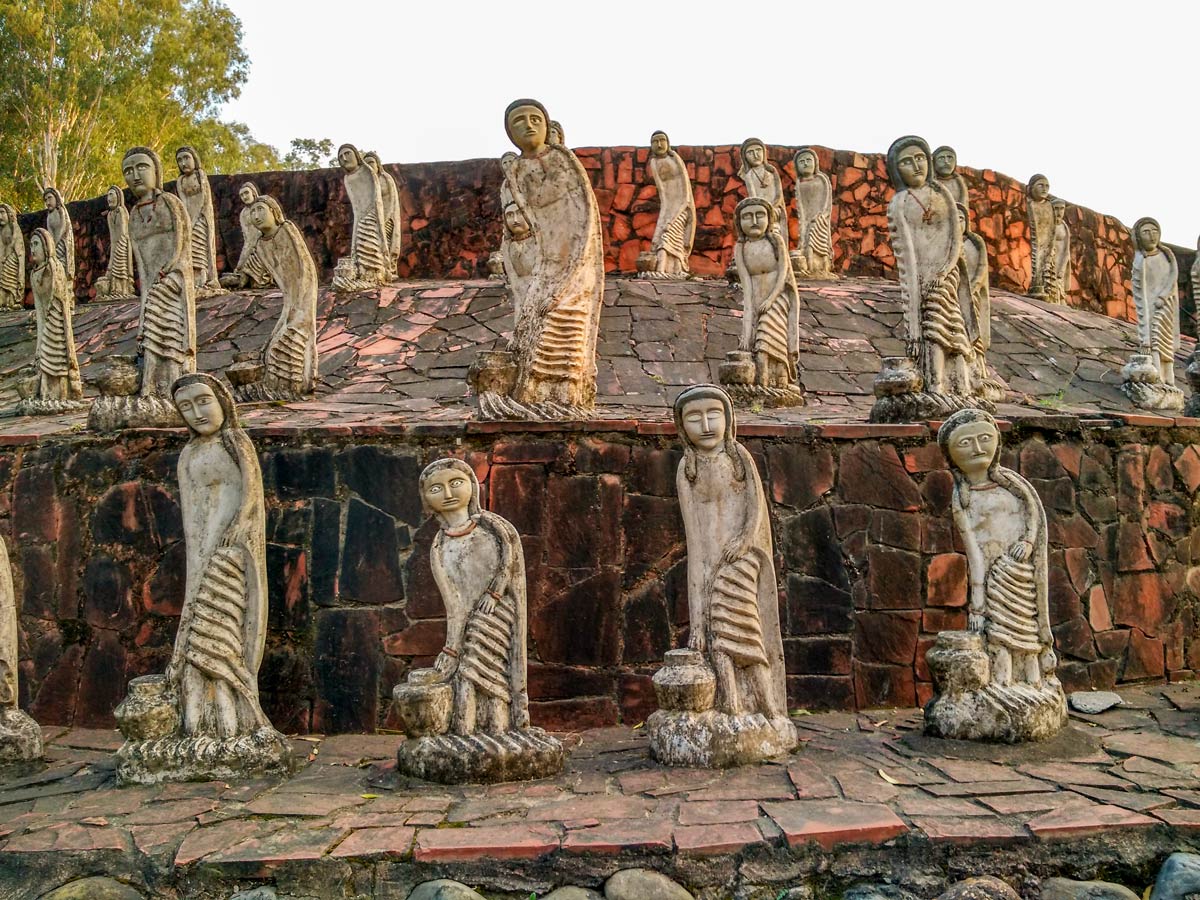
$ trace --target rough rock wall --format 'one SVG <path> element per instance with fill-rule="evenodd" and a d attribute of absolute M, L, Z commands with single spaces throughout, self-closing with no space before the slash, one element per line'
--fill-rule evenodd
<path fill-rule="evenodd" d="M 501 222 L 498 200 L 501 175 L 496 159 L 389 165 L 399 184 L 405 219 L 400 277 L 457 278 L 485 275 L 488 254 L 499 246 Z M 326 279 L 338 258 L 348 252 L 351 216 L 338 169 L 210 177 L 219 226 L 218 254 L 223 272 L 233 266 L 241 247 L 237 188 L 248 178 L 277 199 L 302 230 Z M 887 237 L 886 206 L 893 193 L 887 178 L 883 155 L 817 148 L 823 170 L 830 174 L 834 185 L 835 264 L 839 272 L 866 275 L 889 275 L 895 267 Z M 576 151 L 593 181 L 604 225 L 606 264 L 609 271 L 635 272 L 637 253 L 648 249 L 659 210 L 656 192 L 646 171 L 647 147 L 582 148 Z M 1129 281 L 1133 250 L 1127 228 L 1115 219 L 1072 204 L 1066 213 L 1072 234 L 1074 305 L 1121 318 L 1133 317 Z M 972 224 L 987 242 L 994 286 L 1019 291 L 1027 289 L 1030 250 L 1025 216 L 1024 183 L 993 171 L 963 169 L 972 199 Z M 745 191 L 736 174 L 740 157 L 735 147 L 683 146 L 676 148 L 688 166 L 694 186 L 698 224 L 692 267 L 700 275 L 721 275 L 730 259 L 733 241 L 732 210 Z M 91 295 L 91 284 L 107 265 L 108 242 L 103 198 L 69 204 L 76 229 L 78 272 L 75 291 L 82 300 Z M 768 153 L 780 171 L 793 210 L 791 158 L 795 148 L 771 146 Z M 23 230 L 41 225 L 44 212 L 21 217 Z"/>
<path fill-rule="evenodd" d="M 432 526 L 422 523 L 415 479 L 424 463 L 447 453 L 463 454 L 480 474 L 487 506 L 511 520 L 523 536 L 528 564 L 531 708 L 534 721 L 554 729 L 641 722 L 654 706 L 651 676 L 667 649 L 687 642 L 686 556 L 674 482 L 679 455 L 669 426 L 629 423 L 595 434 L 490 434 L 443 426 L 419 426 L 388 436 L 270 426 L 255 431 L 267 494 L 270 633 L 260 679 L 266 710 L 283 731 L 368 731 L 388 722 L 389 691 L 410 667 L 429 663 L 444 644 L 443 609 L 427 565 Z M 913 426 L 830 425 L 808 428 L 746 427 L 744 440 L 756 459 L 771 505 L 791 706 L 859 708 L 923 703 L 932 691 L 923 655 L 938 631 L 966 626 L 966 563 L 949 517 L 951 478 L 929 431 Z M 184 589 L 184 555 L 175 471 L 182 436 L 158 432 L 0 446 L 0 532 L 8 539 L 21 606 L 21 702 L 44 724 L 108 725 L 130 677 L 163 669 L 174 638 Z M 1191 500 L 1200 484 L 1200 430 L 1110 427 L 1083 431 L 1021 430 L 1010 436 L 1005 462 L 1028 477 L 1042 496 L 1049 516 L 1051 617 L 1067 690 L 1187 675 L 1200 666 L 1193 594 L 1200 543 Z"/>

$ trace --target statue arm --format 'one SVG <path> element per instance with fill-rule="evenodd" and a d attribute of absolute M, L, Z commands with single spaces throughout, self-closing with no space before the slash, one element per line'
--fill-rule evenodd
<path fill-rule="evenodd" d="M 774 280 L 770 290 L 760 304 L 761 311 L 764 313 L 779 300 L 787 284 L 790 271 L 790 261 L 787 249 L 787 242 L 784 235 L 769 232 L 768 236 L 775 254 L 777 263 Z"/>
<path fill-rule="evenodd" d="M 968 565 L 968 601 L 970 617 L 982 617 L 986 612 L 986 604 L 985 583 L 987 572 L 981 549 L 959 500 L 955 496 L 952 500 L 952 514 L 955 525 L 963 542 Z"/>
<path fill-rule="evenodd" d="M 702 653 L 706 650 L 708 625 L 706 614 L 708 603 L 708 586 L 697 582 L 692 576 L 694 572 L 703 571 L 700 562 L 689 557 L 687 561 L 687 584 L 689 635 L 688 648 Z M 682 461 L 677 468 L 676 485 L 681 515 L 685 528 L 685 544 L 687 524 L 693 509 L 692 488 L 685 471 L 686 463 Z"/>
<path fill-rule="evenodd" d="M 744 469 L 745 477 L 744 483 L 746 492 L 745 515 L 736 536 L 723 550 L 721 565 L 729 565 L 755 551 L 761 549 L 754 546 L 758 530 L 757 525 L 765 513 L 764 498 L 757 474 L 753 457 L 742 445 L 735 443 L 735 450 Z"/>
<path fill-rule="evenodd" d="M 1137 317 L 1138 335 L 1141 348 L 1146 351 L 1151 347 L 1153 328 L 1153 304 L 1146 294 L 1144 278 L 1144 257 L 1139 250 L 1135 255 L 1131 269 L 1131 286 L 1134 298 Z"/>
<path fill-rule="evenodd" d="M 737 241 L 734 246 L 734 264 L 743 295 L 743 333 L 740 349 L 748 353 L 753 348 L 755 325 L 757 318 L 757 303 L 755 297 L 754 283 L 749 274 L 745 258 L 743 241 Z"/>
<path fill-rule="evenodd" d="M 903 196 L 903 192 L 896 195 L 888 206 L 888 231 L 902 296 L 907 301 L 906 318 L 909 345 L 914 344 L 920 339 L 920 287 L 910 237 L 907 226 L 903 219 Z"/>
<path fill-rule="evenodd" d="M 484 511 L 480 517 L 480 523 L 493 534 L 499 545 L 499 560 L 496 571 L 484 593 L 496 600 L 509 592 L 514 571 L 514 563 L 516 556 L 513 542 L 519 542 L 520 538 L 515 529 L 505 520 L 494 514 Z"/>

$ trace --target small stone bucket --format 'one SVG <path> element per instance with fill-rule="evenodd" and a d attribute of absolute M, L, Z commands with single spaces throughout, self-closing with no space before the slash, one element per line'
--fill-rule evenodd
<path fill-rule="evenodd" d="M 406 735 L 410 738 L 443 734 L 449 730 L 453 701 L 452 685 L 435 668 L 419 668 L 409 672 L 405 683 L 396 685 L 393 691 L 394 708 Z"/>
<path fill-rule="evenodd" d="M 658 706 L 665 710 L 702 712 L 713 708 L 716 691 L 716 678 L 699 651 L 687 649 L 667 651 L 664 666 L 654 675 L 653 680 Z"/>
<path fill-rule="evenodd" d="M 895 396 L 920 392 L 923 386 L 923 379 L 916 365 L 916 361 L 908 357 L 885 357 L 882 361 L 880 370 L 873 383 L 873 390 L 876 397 Z"/>
<path fill-rule="evenodd" d="M 478 395 L 490 392 L 510 397 L 516 385 L 517 373 L 516 363 L 512 353 L 504 350 L 482 350 L 468 369 L 467 380 Z"/>
<path fill-rule="evenodd" d="M 135 741 L 168 737 L 177 733 L 180 721 L 177 699 L 171 690 L 164 674 L 152 674 L 135 678 L 129 682 L 127 695 L 113 712 L 120 730 L 126 740 Z"/>
<path fill-rule="evenodd" d="M 225 372 L 227 378 L 235 388 L 240 387 L 260 381 L 265 371 L 265 367 L 257 352 L 238 353 L 233 364 Z"/>
<path fill-rule="evenodd" d="M 719 365 L 719 379 L 722 384 L 729 385 L 753 385 L 755 377 L 755 367 L 751 352 L 736 350 L 726 353 L 725 360 Z"/>
<path fill-rule="evenodd" d="M 137 357 L 129 355 L 114 355 L 108 358 L 107 364 L 94 381 L 102 396 L 117 397 L 125 397 L 135 395 L 140 387 L 141 373 L 137 365 Z"/>
<path fill-rule="evenodd" d="M 1122 370 L 1122 375 L 1125 381 L 1136 383 L 1151 384 L 1161 383 L 1161 374 L 1156 364 L 1148 354 L 1136 353 L 1130 356 L 1129 360 Z"/>
<path fill-rule="evenodd" d="M 959 694 L 980 690 L 991 681 L 990 659 L 986 651 L 982 634 L 970 631 L 941 631 L 937 636 L 935 644 L 926 652 L 926 659 L 938 694 Z"/>

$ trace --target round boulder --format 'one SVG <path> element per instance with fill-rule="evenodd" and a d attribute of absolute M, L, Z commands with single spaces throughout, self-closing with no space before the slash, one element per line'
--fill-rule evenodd
<path fill-rule="evenodd" d="M 694 900 L 693 895 L 674 881 L 659 873 L 645 869 L 630 869 L 617 872 L 608 879 L 604 887 L 604 900 Z"/>
<path fill-rule="evenodd" d="M 565 886 L 557 889 L 546 895 L 541 900 L 603 900 L 603 896 L 594 890 L 573 886 Z"/>
<path fill-rule="evenodd" d="M 144 900 L 143 894 L 131 886 L 103 876 L 96 876 L 73 881 L 59 887 L 43 895 L 41 900 Z"/>
<path fill-rule="evenodd" d="M 938 898 L 938 900 L 1021 900 L 1019 894 L 1011 887 L 999 879 L 991 876 L 984 876 L 968 879 L 953 886 Z"/>
<path fill-rule="evenodd" d="M 1098 881 L 1078 881 L 1062 878 L 1052 878 L 1042 882 L 1041 900 L 1141 900 L 1138 894 L 1127 888 L 1114 883 Z"/>
<path fill-rule="evenodd" d="M 1200 855 L 1178 852 L 1168 857 L 1159 872 L 1149 900 L 1185 900 L 1194 894 L 1200 894 Z"/>
<path fill-rule="evenodd" d="M 447 879 L 439 879 L 417 885 L 408 896 L 407 900 L 485 900 L 482 895 L 462 883 Z"/>

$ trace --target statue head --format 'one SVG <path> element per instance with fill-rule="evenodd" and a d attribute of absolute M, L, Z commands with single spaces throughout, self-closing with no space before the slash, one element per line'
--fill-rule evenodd
<path fill-rule="evenodd" d="M 462 460 L 454 458 L 444 458 L 427 465 L 419 477 L 419 489 L 424 512 L 437 518 L 440 524 L 445 525 L 448 518 L 462 518 L 462 512 L 473 518 L 481 512 L 479 483 L 472 467 Z"/>
<path fill-rule="evenodd" d="M 733 405 L 727 393 L 717 385 L 702 384 L 689 387 L 679 394 L 674 403 L 674 420 L 678 435 L 684 447 L 685 459 L 685 475 L 690 482 L 694 482 L 697 474 L 697 455 L 709 456 L 722 451 L 728 454 L 735 463 L 735 475 L 739 481 L 745 480 L 746 474 L 736 447 L 736 422 Z"/>
<path fill-rule="evenodd" d="M 1056 223 L 1062 222 L 1065 218 L 1066 202 L 1060 199 L 1056 198 L 1052 202 L 1052 209 Z"/>
<path fill-rule="evenodd" d="M 46 228 L 36 228 L 31 235 L 29 245 L 30 261 L 33 268 L 38 269 L 46 265 L 51 256 L 51 248 L 55 242 Z"/>
<path fill-rule="evenodd" d="M 138 146 L 127 150 L 122 160 L 122 172 L 126 182 L 134 196 L 135 201 L 145 200 L 162 190 L 163 180 L 163 172 L 161 160 L 151 148 Z"/>
<path fill-rule="evenodd" d="M 960 203 L 955 203 L 960 232 L 965 235 L 969 230 L 969 213 L 967 207 Z"/>
<path fill-rule="evenodd" d="M 741 165 L 739 176 L 743 175 L 753 168 L 763 165 L 766 161 L 766 154 L 765 145 L 760 139 L 752 137 L 742 142 L 741 149 Z"/>
<path fill-rule="evenodd" d="M 220 380 L 206 373 L 190 373 L 180 377 L 171 386 L 172 401 L 193 436 L 208 437 L 225 430 L 237 428 L 236 406 L 231 392 Z"/>
<path fill-rule="evenodd" d="M 549 118 L 545 108 L 539 101 L 523 97 L 510 103 L 505 111 L 505 127 L 507 135 L 524 157 L 538 156 L 549 140 Z"/>
<path fill-rule="evenodd" d="M 55 188 L 49 186 L 44 189 L 43 194 L 44 206 L 47 211 L 52 211 L 61 207 L 61 196 Z"/>
<path fill-rule="evenodd" d="M 1048 178 L 1044 175 L 1039 173 L 1031 177 L 1027 185 L 1027 195 L 1035 200 L 1039 201 L 1044 200 L 1048 197 L 1050 189 Z"/>
<path fill-rule="evenodd" d="M 111 185 L 106 192 L 106 200 L 107 208 L 110 210 L 123 206 L 124 200 L 124 192 L 122 188 L 116 185 Z"/>
<path fill-rule="evenodd" d="M 957 411 L 944 421 L 938 432 L 937 440 L 957 480 L 961 477 L 980 479 L 991 474 L 999 463 L 1000 434 L 994 418 L 988 413 L 979 409 L 969 408 Z"/>
<path fill-rule="evenodd" d="M 548 127 L 548 133 L 547 142 L 560 146 L 565 146 L 565 133 L 561 124 L 555 120 L 550 120 Z"/>
<path fill-rule="evenodd" d="M 510 236 L 515 240 L 523 240 L 528 237 L 532 230 L 529 220 L 520 206 L 515 201 L 511 201 L 504 207 L 504 225 Z"/>
<path fill-rule="evenodd" d="M 897 139 L 890 147 L 887 154 L 887 168 L 895 190 L 909 189 L 923 186 L 928 178 L 930 154 L 929 146 L 923 138 L 915 135 L 908 135 Z"/>
<path fill-rule="evenodd" d="M 253 224 L 264 236 L 269 237 L 284 223 L 285 217 L 281 206 L 274 198 L 268 195 L 259 195 L 250 207 L 250 217 Z"/>
<path fill-rule="evenodd" d="M 651 137 L 650 146 L 652 155 L 657 158 L 664 158 L 669 154 L 671 147 L 668 135 L 663 131 L 654 131 Z"/>
<path fill-rule="evenodd" d="M 816 152 L 810 147 L 802 147 L 794 154 L 793 165 L 798 179 L 804 179 L 814 176 L 819 169 L 819 162 Z"/>
<path fill-rule="evenodd" d="M 755 240 L 763 238 L 771 226 L 775 224 L 777 213 L 771 204 L 764 198 L 751 198 L 742 199 L 735 208 L 734 219 L 736 237 L 738 241 Z"/>
<path fill-rule="evenodd" d="M 957 164 L 957 159 L 955 150 L 951 147 L 944 145 L 934 150 L 932 159 L 934 171 L 939 178 L 946 178 L 954 174 Z"/>
<path fill-rule="evenodd" d="M 182 146 L 176 152 L 176 160 L 179 171 L 181 175 L 190 175 L 203 169 L 200 157 L 196 150 L 190 146 Z"/>
<path fill-rule="evenodd" d="M 0 228 L 7 227 L 11 222 L 15 221 L 15 212 L 9 204 L 0 204 Z"/>
<path fill-rule="evenodd" d="M 15 670 L 8 660 L 0 659 L 0 709 L 16 707 L 18 701 L 17 690 L 17 675 Z"/>
<path fill-rule="evenodd" d="M 238 193 L 239 198 L 245 206 L 250 206 L 259 197 L 259 192 L 256 186 L 253 182 L 245 182 L 240 187 Z"/>
<path fill-rule="evenodd" d="M 381 170 L 381 162 L 378 153 L 374 151 L 367 151 L 362 154 L 363 161 L 377 176 Z"/>
<path fill-rule="evenodd" d="M 338 148 L 337 155 L 338 162 L 340 166 L 346 174 L 353 174 L 357 169 L 365 163 L 362 155 L 354 145 L 347 143 L 342 145 Z"/>
<path fill-rule="evenodd" d="M 1148 256 L 1158 252 L 1161 235 L 1161 229 L 1157 220 L 1151 217 L 1143 217 L 1136 221 L 1132 230 L 1136 247 Z"/>

